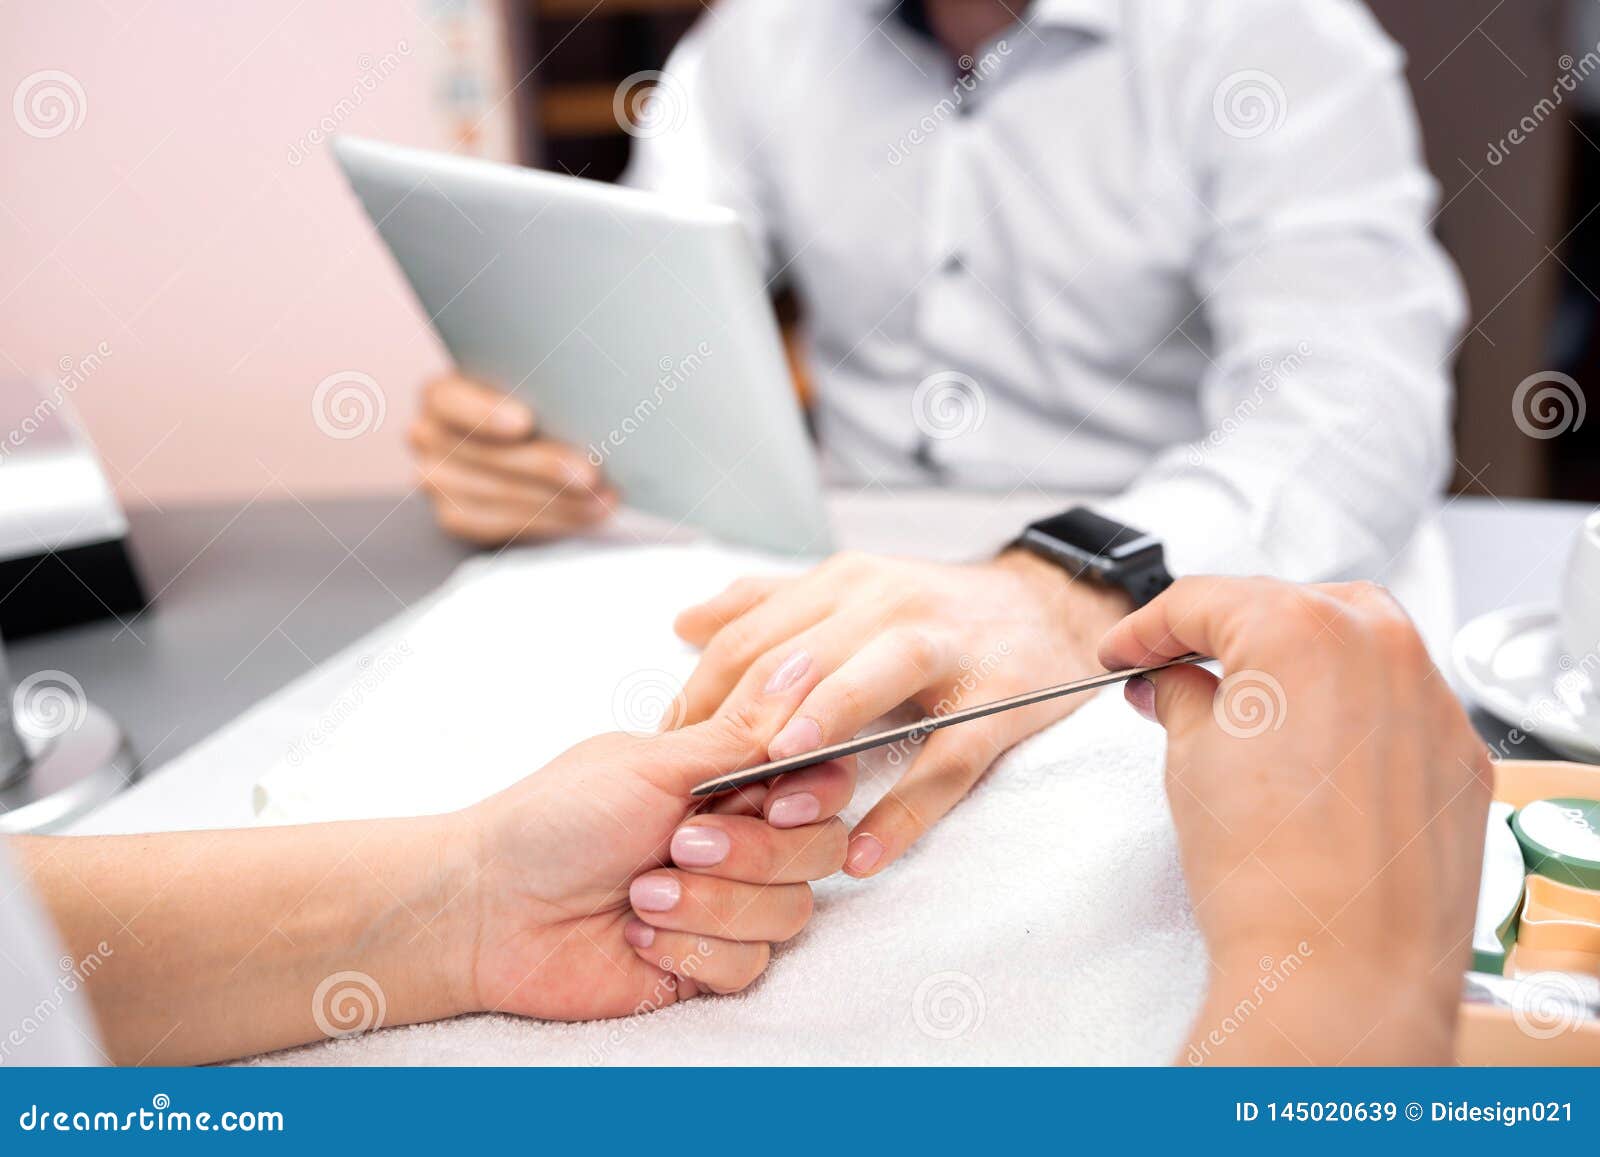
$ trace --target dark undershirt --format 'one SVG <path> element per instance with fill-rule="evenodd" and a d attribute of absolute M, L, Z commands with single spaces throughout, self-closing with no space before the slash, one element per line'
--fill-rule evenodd
<path fill-rule="evenodd" d="M 928 20 L 924 0 L 899 0 L 895 14 L 906 26 L 923 35 L 932 38 L 933 32 Z"/>

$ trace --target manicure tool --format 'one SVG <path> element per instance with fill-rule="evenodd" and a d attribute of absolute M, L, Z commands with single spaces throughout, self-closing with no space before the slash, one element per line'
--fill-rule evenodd
<path fill-rule="evenodd" d="M 805 752 L 707 780 L 695 786 L 690 793 L 692 797 L 703 797 L 723 792 L 828 761 L 901 741 L 918 743 L 933 731 L 1010 710 L 1125 681 L 1178 665 L 1208 662 L 1208 657 L 1192 652 L 1160 664 L 1103 673 L 967 708 L 946 715 L 926 717 L 912 723 Z"/>

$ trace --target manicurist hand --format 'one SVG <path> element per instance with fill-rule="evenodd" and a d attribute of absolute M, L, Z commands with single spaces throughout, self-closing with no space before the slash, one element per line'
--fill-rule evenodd
<path fill-rule="evenodd" d="M 190 1063 L 233 1058 L 321 1039 L 478 1011 L 499 1011 L 559 1020 L 614 1017 L 651 1011 L 706 990 L 729 993 L 749 985 L 767 966 L 771 944 L 798 933 L 812 912 L 809 882 L 837 871 L 844 858 L 846 829 L 834 816 L 851 795 L 854 767 L 839 762 L 811 769 L 789 788 L 807 804 L 799 816 L 771 808 L 766 818 L 720 813 L 691 815 L 690 787 L 760 756 L 759 738 L 726 719 L 657 737 L 604 736 L 580 744 L 515 786 L 459 813 L 418 818 L 109 837 L 23 837 L 8 842 L 71 959 L 108 962 L 84 978 L 107 1059 L 119 1063 Z"/>
<path fill-rule="evenodd" d="M 446 531 L 480 545 L 495 546 L 514 541 L 557 537 L 601 523 L 615 507 L 616 496 L 607 488 L 600 472 L 580 449 L 539 436 L 535 414 L 518 398 L 451 374 L 428 383 L 423 390 L 420 411 L 409 432 L 409 441 L 423 485 L 432 493 L 437 520 Z"/>
<path fill-rule="evenodd" d="M 1212 963 L 1211 989 L 1184 1056 L 1193 1063 L 1450 1063 L 1462 974 L 1467 969 L 1492 771 L 1486 751 L 1404 613 L 1385 590 L 1368 584 L 1301 587 L 1264 579 L 1188 578 L 1110 630 L 1099 648 L 1107 668 L 1153 664 L 1194 650 L 1217 657 L 1227 675 L 1222 681 L 1199 667 L 1177 667 L 1128 684 L 1128 700 L 1167 729 L 1167 785 L 1187 884 Z"/>
<path fill-rule="evenodd" d="M 925 712 L 940 714 L 1097 671 L 1094 641 L 1130 607 L 1124 595 L 1070 581 L 1059 568 L 1018 551 L 992 561 L 958 566 L 842 553 L 800 577 L 746 579 L 677 617 L 677 634 L 705 651 L 684 690 L 683 719 L 691 723 L 729 712 L 755 732 L 774 735 L 766 754 L 777 759 L 850 738 L 873 720 L 908 700 Z M 1067 698 L 934 733 L 911 757 L 894 788 L 854 827 L 845 871 L 866 877 L 888 866 L 962 798 L 998 755 L 1016 742 L 1070 712 L 1079 701 Z M 779 797 L 793 790 L 782 778 L 771 789 Z"/>

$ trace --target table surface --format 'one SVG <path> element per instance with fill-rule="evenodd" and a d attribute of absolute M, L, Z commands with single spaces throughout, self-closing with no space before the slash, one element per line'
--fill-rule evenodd
<path fill-rule="evenodd" d="M 436 530 L 428 507 L 417 499 L 362 498 L 303 503 L 292 501 L 134 511 L 130 516 L 134 550 L 154 605 L 139 616 L 93 624 L 18 642 L 9 649 L 13 678 L 44 669 L 67 671 L 123 724 L 147 775 L 235 717 L 433 591 L 473 551 Z M 1451 549 L 1459 619 L 1517 603 L 1554 603 L 1566 552 L 1588 505 L 1461 497 L 1446 504 L 1440 519 Z M 971 542 L 984 525 L 998 525 L 994 504 L 965 495 L 941 498 L 958 528 L 940 525 L 952 542 Z M 1504 742 L 1508 729 L 1480 712 L 1474 719 L 1490 742 Z M 1520 758 L 1552 757 L 1529 738 L 1514 751 Z M 1007 507 L 1004 525 L 1020 525 L 1037 512 Z M 860 537 L 874 538 L 870 521 Z"/>

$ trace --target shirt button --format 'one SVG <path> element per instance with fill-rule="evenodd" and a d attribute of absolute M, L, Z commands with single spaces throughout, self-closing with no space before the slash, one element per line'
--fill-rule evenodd
<path fill-rule="evenodd" d="M 965 266 L 963 258 L 958 254 L 951 254 L 946 258 L 942 268 L 944 273 L 948 275 L 957 275 L 965 272 Z"/>

